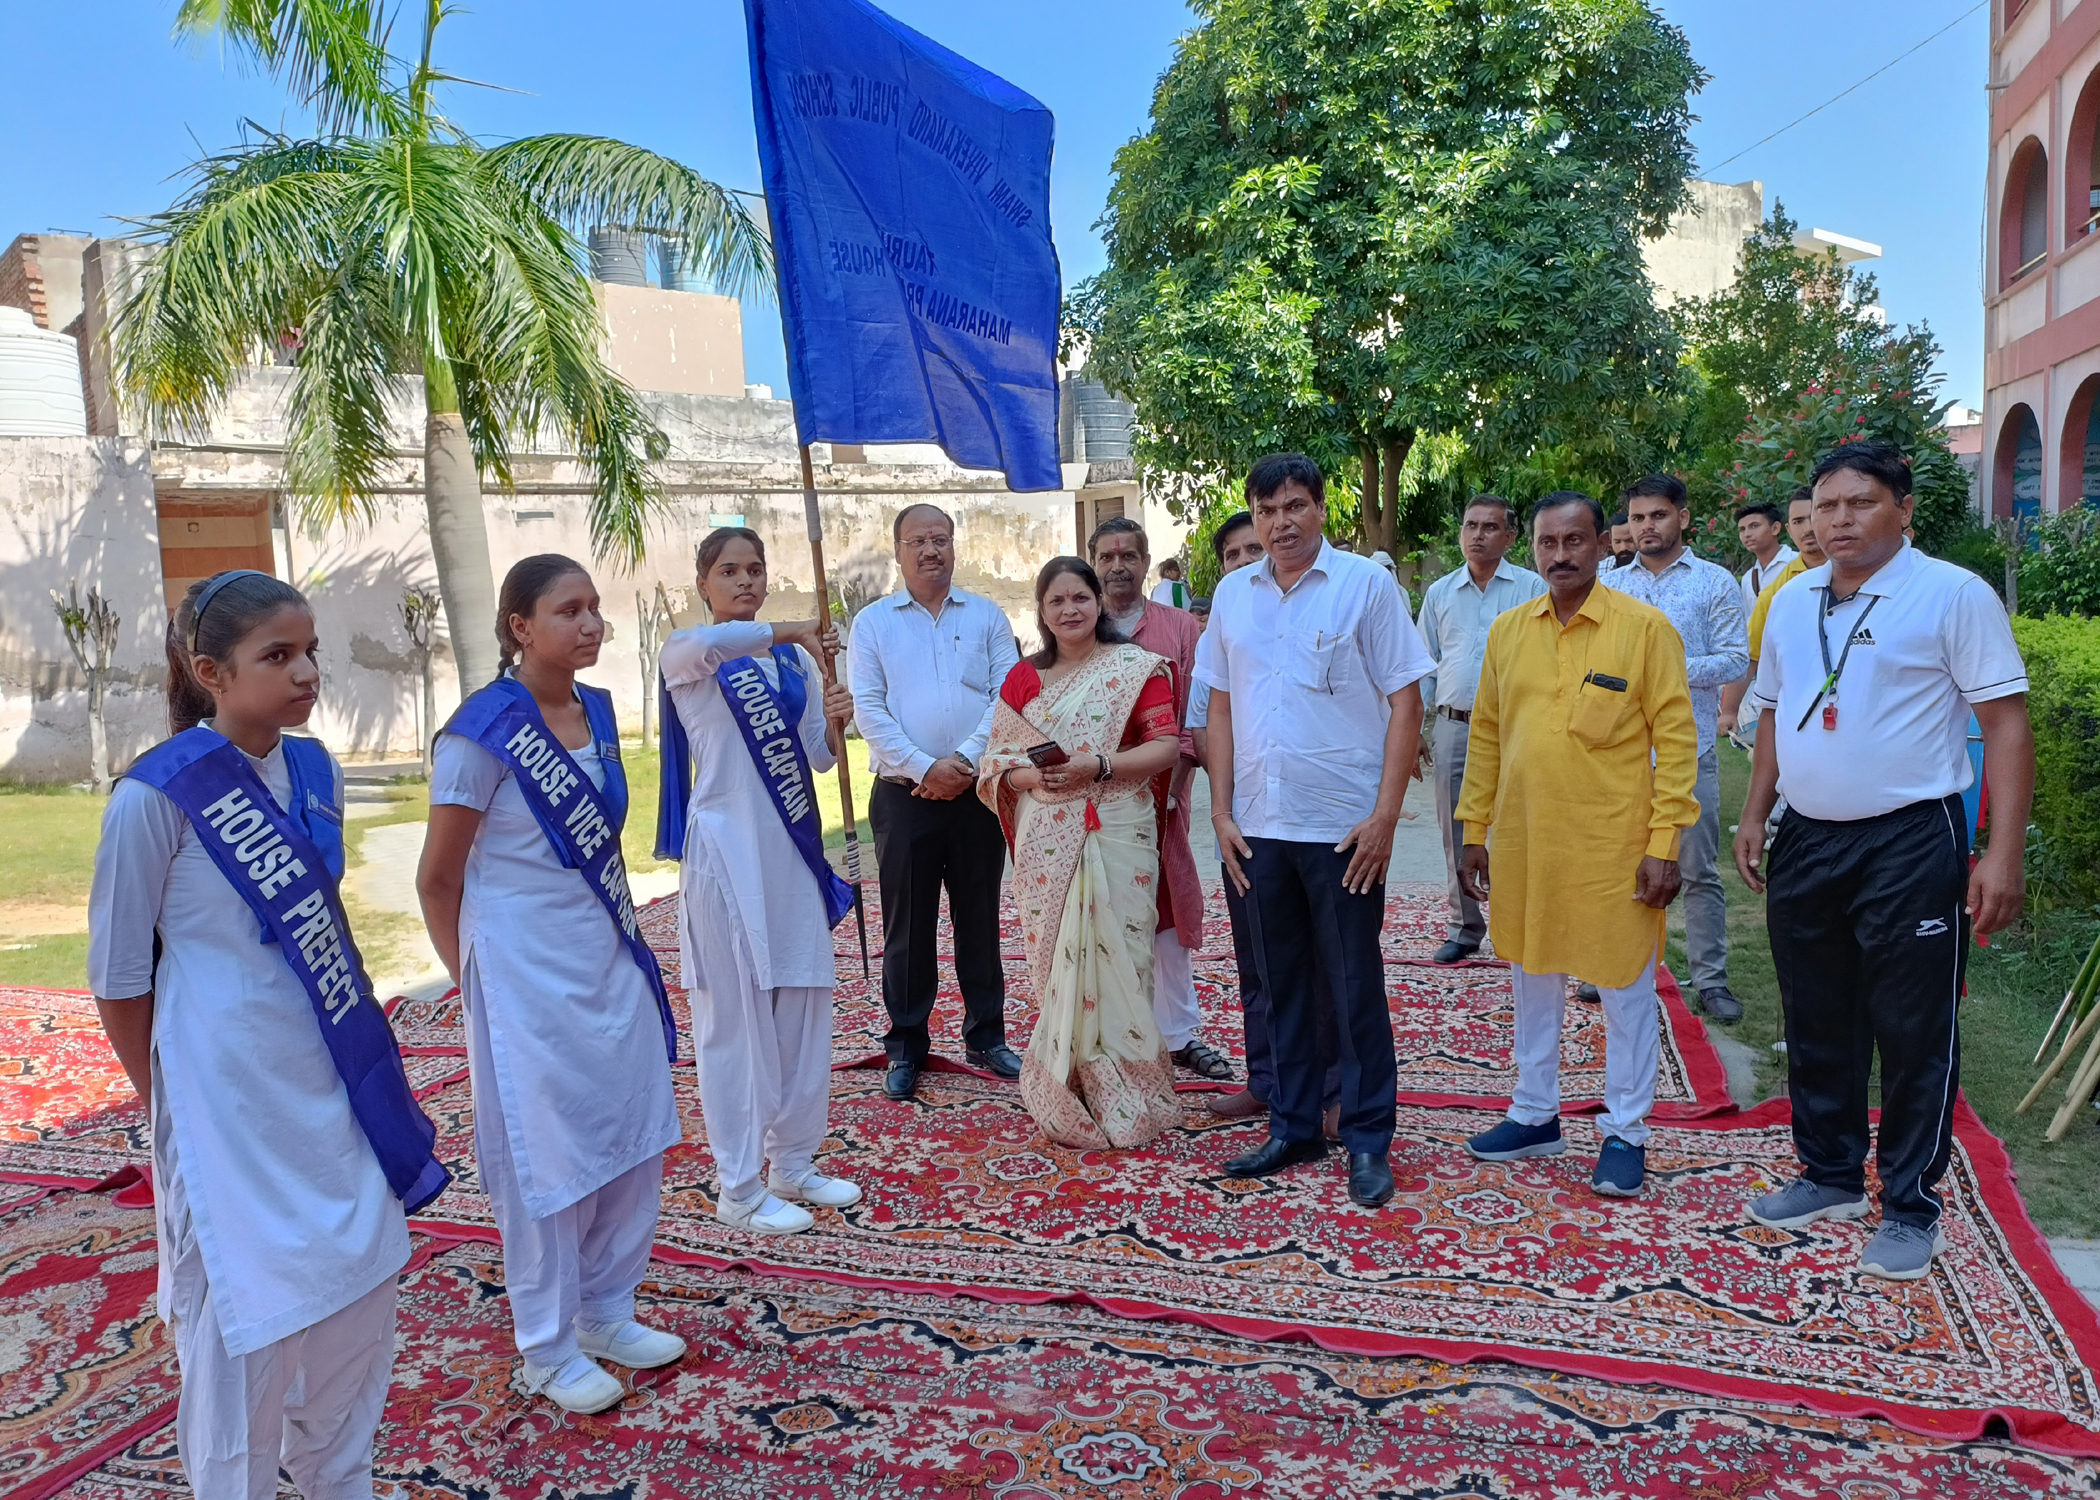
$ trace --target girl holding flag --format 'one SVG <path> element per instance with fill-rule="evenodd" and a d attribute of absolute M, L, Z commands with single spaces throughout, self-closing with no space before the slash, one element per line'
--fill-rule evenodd
<path fill-rule="evenodd" d="M 414 1101 L 393 1037 L 352 942 L 337 890 L 343 867 L 341 772 L 320 742 L 283 733 L 308 722 L 320 680 L 314 617 L 299 591 L 261 572 L 232 570 L 193 585 L 173 615 L 167 641 L 170 738 L 145 753 L 116 786 L 105 816 L 90 900 L 89 972 L 106 1031 L 151 1116 L 161 1315 L 173 1328 L 182 1381 L 176 1439 L 189 1484 L 201 1500 L 269 1500 L 282 1464 L 307 1500 L 369 1498 L 374 1437 L 385 1402 L 393 1355 L 397 1276 L 410 1256 L 405 1216 L 440 1193 L 448 1177 L 431 1152 L 436 1131 Z"/>
<path fill-rule="evenodd" d="M 770 624 L 755 621 L 768 593 L 764 546 L 756 532 L 735 526 L 710 532 L 698 552 L 698 587 L 716 623 L 674 633 L 661 651 L 664 753 L 658 855 L 681 859 L 681 960 L 690 995 L 704 1120 L 719 1172 L 718 1219 L 765 1235 L 799 1232 L 814 1222 L 804 1205 L 843 1208 L 859 1201 L 858 1186 L 816 1172 L 813 1159 L 827 1129 L 834 969 L 831 929 L 851 907 L 853 893 L 826 862 L 811 773 L 833 767 L 853 701 L 843 685 L 824 685 L 813 651 L 836 658 L 840 639 L 828 619 Z"/>
<path fill-rule="evenodd" d="M 593 1356 L 638 1369 L 670 1364 L 686 1352 L 684 1340 L 633 1321 L 634 1299 L 656 1234 L 664 1152 L 682 1137 L 670 1071 L 676 1040 L 662 977 L 636 925 L 619 846 L 628 796 L 609 693 L 577 683 L 575 673 L 596 663 L 605 634 L 598 593 L 584 568 L 564 556 L 541 555 L 520 560 L 504 578 L 497 607 L 504 674 L 466 699 L 435 741 L 430 821 L 417 881 L 429 934 L 465 999 L 477 1160 L 500 1232 L 524 1387 L 575 1413 L 599 1412 L 621 1401 L 625 1389 Z"/>

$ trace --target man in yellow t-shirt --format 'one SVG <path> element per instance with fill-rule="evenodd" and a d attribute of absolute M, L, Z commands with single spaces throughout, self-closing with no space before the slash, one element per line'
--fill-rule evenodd
<path fill-rule="evenodd" d="M 1718 723 L 1719 734 L 1733 738 L 1738 730 L 1740 705 L 1756 675 L 1764 625 L 1775 593 L 1799 574 L 1824 563 L 1826 557 L 1816 545 L 1812 523 L 1811 491 L 1805 486 L 1796 490 L 1790 498 L 1787 530 L 1798 554 L 1761 592 L 1748 621 L 1749 668 L 1745 677 L 1723 688 Z"/>

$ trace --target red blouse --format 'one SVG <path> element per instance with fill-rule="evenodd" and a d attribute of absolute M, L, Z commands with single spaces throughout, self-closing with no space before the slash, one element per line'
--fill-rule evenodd
<path fill-rule="evenodd" d="M 1126 750 L 1155 739 L 1177 735 L 1180 730 L 1175 717 L 1173 687 L 1169 676 L 1155 674 L 1148 679 L 1141 690 L 1118 748 Z M 1001 690 L 1001 698 L 1018 713 L 1043 692 L 1043 685 L 1039 671 L 1025 659 L 1011 670 Z"/>

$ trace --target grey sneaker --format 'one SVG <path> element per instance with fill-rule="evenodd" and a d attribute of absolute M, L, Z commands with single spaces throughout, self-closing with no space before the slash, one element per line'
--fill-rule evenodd
<path fill-rule="evenodd" d="M 1929 1231 L 1901 1222 L 1885 1220 L 1861 1257 L 1859 1268 L 1863 1274 L 1896 1281 L 1920 1280 L 1928 1273 L 1933 1258 L 1947 1249 L 1947 1242 L 1937 1228 Z"/>
<path fill-rule="evenodd" d="M 1814 1184 L 1805 1179 L 1797 1179 L 1782 1190 L 1753 1200 L 1748 1211 L 1754 1220 L 1769 1227 L 1796 1231 L 1822 1219 L 1857 1220 L 1870 1213 L 1870 1202 L 1864 1194 L 1854 1196 L 1840 1190 Z"/>

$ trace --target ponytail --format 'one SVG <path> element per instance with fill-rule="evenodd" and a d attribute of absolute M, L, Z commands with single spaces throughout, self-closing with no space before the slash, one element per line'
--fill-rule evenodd
<path fill-rule="evenodd" d="M 215 713 L 216 701 L 196 676 L 192 659 L 199 654 L 227 666 L 240 642 L 263 621 L 287 605 L 310 610 L 309 602 L 294 586 L 253 570 L 230 570 L 192 584 L 170 619 L 165 645 L 168 673 L 166 693 L 171 734 L 186 731 Z"/>
<path fill-rule="evenodd" d="M 511 625 L 512 617 L 531 619 L 538 603 L 560 579 L 573 575 L 588 576 L 587 570 L 575 560 L 560 554 L 539 554 L 522 559 L 511 567 L 503 580 L 497 604 L 496 634 L 500 650 L 498 678 L 505 676 L 515 666 L 521 649 Z"/>

